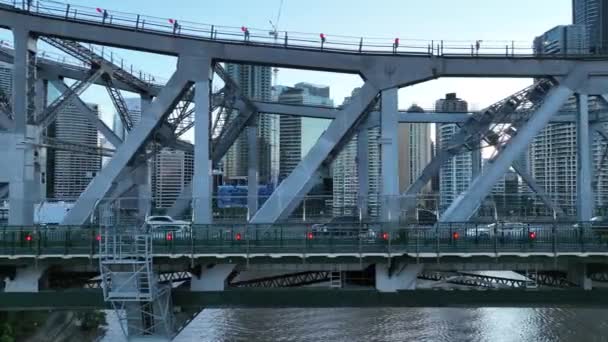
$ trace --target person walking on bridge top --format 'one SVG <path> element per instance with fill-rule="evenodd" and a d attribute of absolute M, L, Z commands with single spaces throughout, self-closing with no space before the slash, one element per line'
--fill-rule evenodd
<path fill-rule="evenodd" d="M 244 35 L 244 40 L 245 42 L 249 42 L 250 38 L 250 33 L 248 28 L 244 26 L 242 26 L 241 29 Z"/>
<path fill-rule="evenodd" d="M 480 45 L 482 41 L 483 40 L 477 40 L 475 44 L 476 53 L 477 57 L 479 55 Z"/>

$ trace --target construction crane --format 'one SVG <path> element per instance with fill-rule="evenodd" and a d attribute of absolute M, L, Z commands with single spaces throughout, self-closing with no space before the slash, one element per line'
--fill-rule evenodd
<path fill-rule="evenodd" d="M 277 115 L 273 115 L 271 121 L 271 131 L 272 136 L 271 141 L 271 164 L 272 183 L 276 186 L 278 183 L 278 176 L 279 160 L 277 135 L 279 128 L 279 120 Z M 268 34 L 274 38 L 274 44 L 278 44 L 279 33 L 278 29 L 284 0 L 280 0 L 278 11 L 275 22 L 269 20 L 272 29 Z M 273 92 L 277 98 L 271 99 L 274 101 L 278 100 L 279 95 L 276 88 L 278 84 L 278 75 L 279 69 L 275 66 L 272 70 L 272 82 Z"/>
<path fill-rule="evenodd" d="M 274 24 L 272 20 L 268 20 L 272 28 L 272 31 L 268 32 L 270 33 L 268 34 L 274 38 L 274 43 L 277 44 L 279 32 L 278 29 L 284 0 L 281 0 L 280 2 L 278 11 L 276 19 Z M 276 86 L 278 81 L 278 75 L 279 69 L 275 66 L 272 71 L 273 71 L 273 86 Z"/>

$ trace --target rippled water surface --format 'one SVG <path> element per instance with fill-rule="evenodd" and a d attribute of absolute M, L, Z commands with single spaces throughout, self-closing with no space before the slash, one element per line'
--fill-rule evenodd
<path fill-rule="evenodd" d="M 568 309 L 507 309 L 503 308 L 463 309 L 341 309 L 251 309 L 205 310 L 176 338 L 175 342 L 192 341 L 436 341 L 440 342 L 471 341 L 509 342 L 514 341 L 573 341 L 577 342 L 598 341 L 608 341 L 608 310 Z M 109 314 L 110 327 L 104 341 L 123 341 L 122 335 L 113 315 Z"/>

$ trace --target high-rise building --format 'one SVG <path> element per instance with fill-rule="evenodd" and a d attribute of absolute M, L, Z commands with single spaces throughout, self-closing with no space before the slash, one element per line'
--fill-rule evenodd
<path fill-rule="evenodd" d="M 310 143 L 314 143 L 326 127 L 328 123 L 319 119 L 282 115 L 280 117 L 279 140 L 279 180 L 285 179 L 299 163 L 302 157 L 308 150 L 311 145 Z M 317 85 L 301 82 L 292 87 L 283 87 L 281 92 L 278 96 L 278 101 L 282 103 L 291 104 L 301 104 L 333 107 L 333 102 L 330 98 L 330 90 L 328 86 Z"/>
<path fill-rule="evenodd" d="M 534 39 L 533 46 L 535 54 L 544 55 L 549 54 L 553 55 L 560 54 L 568 54 L 573 55 L 584 54 L 588 52 L 588 46 L 585 37 L 586 30 L 584 25 L 561 25 L 555 27 Z"/>
<path fill-rule="evenodd" d="M 358 216 L 357 206 L 359 197 L 358 166 L 357 150 L 358 140 L 357 135 L 354 135 L 351 140 L 343 148 L 331 164 L 331 173 L 333 180 L 333 198 L 332 203 L 334 216 Z M 368 180 L 368 196 L 362 200 L 367 202 L 368 213 L 362 213 L 371 217 L 378 217 L 380 210 L 380 179 L 381 169 L 380 146 L 380 127 L 378 126 L 366 130 L 368 143 L 367 148 L 368 166 L 367 164 Z M 345 98 L 342 107 L 346 106 L 350 102 L 352 97 L 356 96 L 361 88 L 355 88 L 350 97 Z"/>
<path fill-rule="evenodd" d="M 577 134 L 576 123 L 553 123 L 547 125 L 535 138 L 529 147 L 529 168 L 532 175 L 548 196 L 569 215 L 576 215 L 577 151 Z M 583 53 L 586 49 L 588 42 L 599 41 L 593 40 L 580 44 L 581 36 L 596 37 L 597 32 L 590 36 L 587 31 L 594 29 L 598 19 L 593 19 L 590 13 L 594 13 L 601 2 L 595 1 L 573 1 L 576 25 L 560 26 L 552 29 L 535 39 L 535 54 L 562 54 L 564 49 L 575 46 L 581 49 L 574 53 Z M 606 205 L 606 186 L 601 165 L 605 143 L 594 134 L 592 150 L 594 165 L 594 170 L 597 170 L 595 179 L 596 201 L 598 205 L 602 206 Z M 593 96 L 589 96 L 589 111 L 595 111 L 605 108 L 604 102 Z M 562 112 L 577 112 L 576 98 L 572 96 L 562 108 Z M 542 208 L 541 212 L 545 214 L 551 214 L 550 208 L 545 208 L 537 198 L 535 203 Z M 589 13 L 589 23 L 582 22 L 582 13 Z"/>
<path fill-rule="evenodd" d="M 399 174 L 400 193 L 404 192 L 418 177 L 426 166 L 431 160 L 432 155 L 430 133 L 431 135 L 430 124 L 426 123 L 401 123 L 399 126 Z M 421 113 L 425 111 L 418 106 L 412 105 L 407 112 L 416 112 Z M 429 192 L 431 186 L 430 182 L 422 192 Z"/>
<path fill-rule="evenodd" d="M 439 186 L 440 194 L 439 209 L 442 211 L 446 210 L 456 197 L 461 193 L 468 189 L 472 175 L 472 157 L 471 152 L 465 152 L 455 156 L 443 164 L 440 169 L 439 176 Z M 456 93 L 447 93 L 445 99 L 436 100 L 435 110 L 442 112 L 468 112 L 468 102 L 456 97 Z M 457 124 L 437 124 L 436 135 L 437 149 L 447 148 L 452 136 L 458 132 L 460 128 Z"/>
<path fill-rule="evenodd" d="M 266 66 L 256 66 L 237 64 L 225 64 L 226 71 L 235 81 L 239 86 L 243 95 L 255 100 L 264 101 L 271 101 L 271 68 Z M 259 183 L 268 183 L 271 179 L 270 175 L 272 127 L 272 118 L 267 115 L 258 115 L 258 161 Z M 242 133 L 229 150 L 223 160 L 224 173 L 224 177 L 228 179 L 241 178 L 247 177 L 248 173 L 248 146 L 246 133 Z"/>
<path fill-rule="evenodd" d="M 181 192 L 192 180 L 194 169 L 194 159 L 192 153 L 168 148 L 163 148 L 155 156 L 153 160 L 152 172 L 152 190 L 155 208 L 170 208 L 174 203 Z"/>
<path fill-rule="evenodd" d="M 91 180 L 95 177 L 101 168 L 101 155 L 95 155 L 51 149 L 48 153 L 47 168 L 47 196 L 58 200 L 75 201 L 86 188 Z M 48 129 L 48 135 L 63 141 L 94 147 L 98 147 L 98 134 L 96 128 L 87 117 L 80 112 L 72 103 L 68 103 L 58 113 L 56 120 Z M 86 104 L 98 115 L 98 106 L 94 104 Z"/>
<path fill-rule="evenodd" d="M 578 25 L 583 25 L 585 28 L 586 45 L 591 53 L 606 53 L 608 50 L 608 1 L 604 0 L 572 0 L 573 16 L 573 24 Z"/>

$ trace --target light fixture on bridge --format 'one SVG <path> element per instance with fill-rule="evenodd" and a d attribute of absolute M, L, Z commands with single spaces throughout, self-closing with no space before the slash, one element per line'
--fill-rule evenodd
<path fill-rule="evenodd" d="M 535 240 L 537 236 L 536 232 L 529 232 L 529 236 L 530 240 Z"/>
<path fill-rule="evenodd" d="M 307 234 L 307 238 L 310 240 L 314 239 L 312 238 L 314 237 L 312 232 L 308 232 Z"/>
<path fill-rule="evenodd" d="M 101 241 L 101 235 L 99 234 L 97 235 L 96 236 L 96 241 Z"/>
<path fill-rule="evenodd" d="M 235 239 L 238 241 L 242 240 L 242 237 L 241 233 L 237 233 L 235 236 Z"/>
<path fill-rule="evenodd" d="M 25 237 L 25 239 L 27 242 L 31 242 L 33 239 L 32 235 L 31 234 L 27 234 Z"/>
<path fill-rule="evenodd" d="M 458 240 L 460 236 L 458 232 L 453 232 L 452 236 L 453 240 Z"/>
<path fill-rule="evenodd" d="M 382 239 L 384 240 L 388 240 L 389 238 L 389 233 L 387 232 L 383 232 L 382 235 Z"/>
<path fill-rule="evenodd" d="M 168 241 L 172 241 L 173 239 L 173 234 L 171 233 L 167 233 L 166 236 L 166 240 Z"/>

